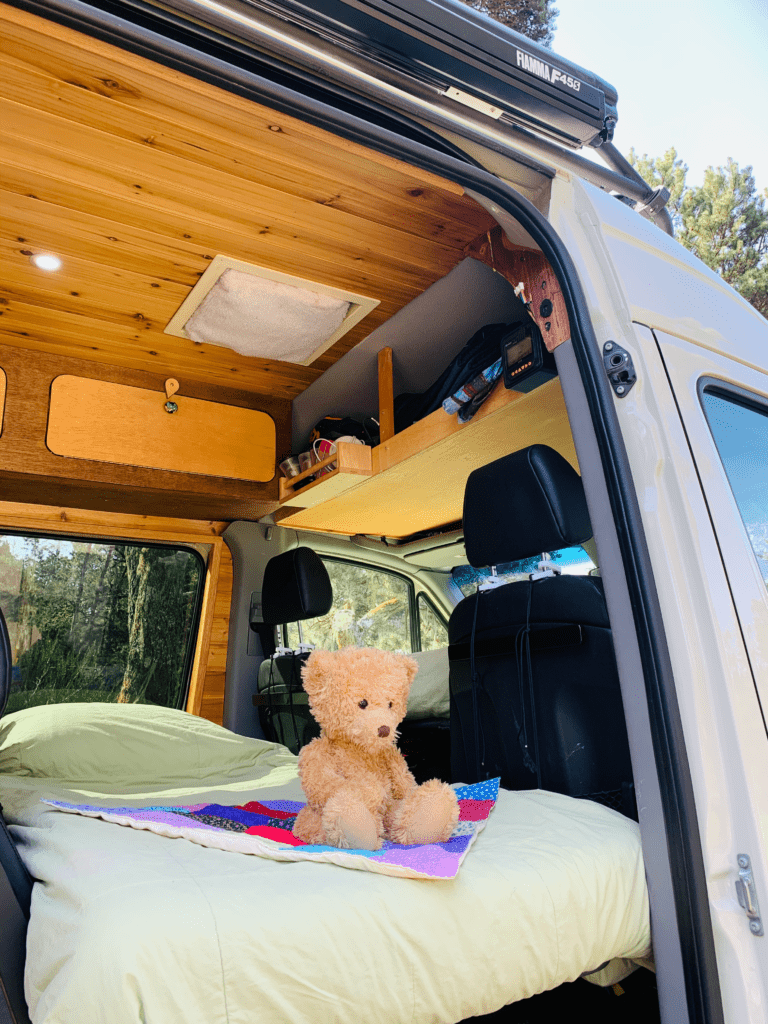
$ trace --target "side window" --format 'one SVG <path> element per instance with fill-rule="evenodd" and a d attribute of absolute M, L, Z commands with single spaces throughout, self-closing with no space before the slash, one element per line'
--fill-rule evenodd
<path fill-rule="evenodd" d="M 550 559 L 563 574 L 589 575 L 597 567 L 581 546 L 550 552 Z M 489 568 L 477 569 L 467 564 L 455 567 L 452 571 L 452 578 L 464 597 L 474 593 L 479 585 L 492 574 Z M 496 566 L 497 575 L 507 583 L 525 579 L 536 570 L 542 556 L 538 555 L 521 561 L 500 564 Z"/>
<path fill-rule="evenodd" d="M 420 641 L 420 650 L 425 651 L 448 647 L 448 632 L 446 623 L 434 607 L 425 594 L 421 593 L 418 596 L 418 614 Z"/>
<path fill-rule="evenodd" d="M 412 586 L 406 579 L 395 574 L 367 566 L 335 559 L 322 559 L 330 575 L 334 598 L 333 608 L 326 616 L 301 623 L 304 641 L 322 649 L 335 650 L 349 646 L 372 647 L 402 653 L 411 653 L 413 649 L 412 614 Z M 298 628 L 294 622 L 286 626 L 286 646 L 295 647 L 298 643 Z"/>
<path fill-rule="evenodd" d="M 0 534 L 0 604 L 8 625 L 12 656 L 12 681 L 7 713 L 42 704 L 93 701 L 153 704 L 183 708 L 191 667 L 205 572 L 202 558 L 195 551 L 162 546 Z"/>
<path fill-rule="evenodd" d="M 757 400 L 753 403 L 724 389 L 706 387 L 701 395 L 706 417 L 764 580 L 768 587 L 768 409 Z"/>

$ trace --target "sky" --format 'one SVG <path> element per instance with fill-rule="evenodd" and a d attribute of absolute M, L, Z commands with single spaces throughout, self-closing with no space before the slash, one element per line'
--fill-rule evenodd
<path fill-rule="evenodd" d="M 555 0 L 558 14 L 552 50 L 607 80 L 618 90 L 618 123 L 613 143 L 626 156 L 632 146 L 639 155 L 660 156 L 673 145 L 689 168 L 688 185 L 702 184 L 705 167 L 724 165 L 730 156 L 742 167 L 752 165 L 758 191 L 768 188 L 768 0 L 611 0 Z"/>

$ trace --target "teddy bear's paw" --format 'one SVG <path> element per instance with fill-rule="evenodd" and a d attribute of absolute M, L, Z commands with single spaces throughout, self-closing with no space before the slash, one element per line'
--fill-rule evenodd
<path fill-rule="evenodd" d="M 380 849 L 382 845 L 380 822 L 364 805 L 345 800 L 332 799 L 326 806 L 323 815 L 323 826 L 327 844 L 345 849 L 362 849 L 374 851 Z"/>
<path fill-rule="evenodd" d="M 443 842 L 450 837 L 458 821 L 459 812 L 458 803 L 455 793 L 446 783 L 434 779 L 414 789 L 404 800 L 398 802 L 394 811 L 388 819 L 388 834 L 390 839 L 397 843 L 408 845 Z"/>
<path fill-rule="evenodd" d="M 325 840 L 322 821 L 322 814 L 306 804 L 300 811 L 293 827 L 293 835 L 304 842 L 311 844 L 323 844 Z"/>

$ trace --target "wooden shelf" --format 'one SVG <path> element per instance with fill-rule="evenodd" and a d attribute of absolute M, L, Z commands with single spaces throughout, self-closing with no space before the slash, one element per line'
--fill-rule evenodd
<path fill-rule="evenodd" d="M 468 423 L 463 424 L 440 409 L 370 451 L 371 465 L 368 476 L 341 471 L 335 477 L 324 477 L 297 495 L 281 492 L 281 506 L 275 514 L 275 521 L 292 528 L 351 535 L 359 533 L 399 538 L 461 520 L 464 489 L 469 472 L 510 452 L 537 442 L 556 448 L 578 471 L 578 465 L 560 384 L 556 378 L 527 394 L 509 391 L 500 384 Z M 333 479 L 339 480 L 341 489 L 333 490 Z M 347 446 L 362 452 L 362 446 Z"/>
<path fill-rule="evenodd" d="M 281 506 L 288 504 L 295 508 L 310 508 L 335 497 L 359 483 L 362 477 L 370 476 L 372 471 L 372 450 L 369 446 L 340 442 L 335 453 L 294 477 L 290 478 L 281 478 L 279 482 L 279 497 Z M 320 471 L 329 466 L 333 467 L 331 471 L 306 485 L 306 479 L 315 476 Z"/>

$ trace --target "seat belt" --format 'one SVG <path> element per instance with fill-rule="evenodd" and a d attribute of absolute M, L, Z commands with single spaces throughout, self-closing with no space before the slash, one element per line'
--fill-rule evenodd
<path fill-rule="evenodd" d="M 20 859 L 3 817 L 0 806 L 0 1024 L 31 1024 L 24 995 L 24 972 L 26 956 L 26 937 L 33 881 Z"/>

